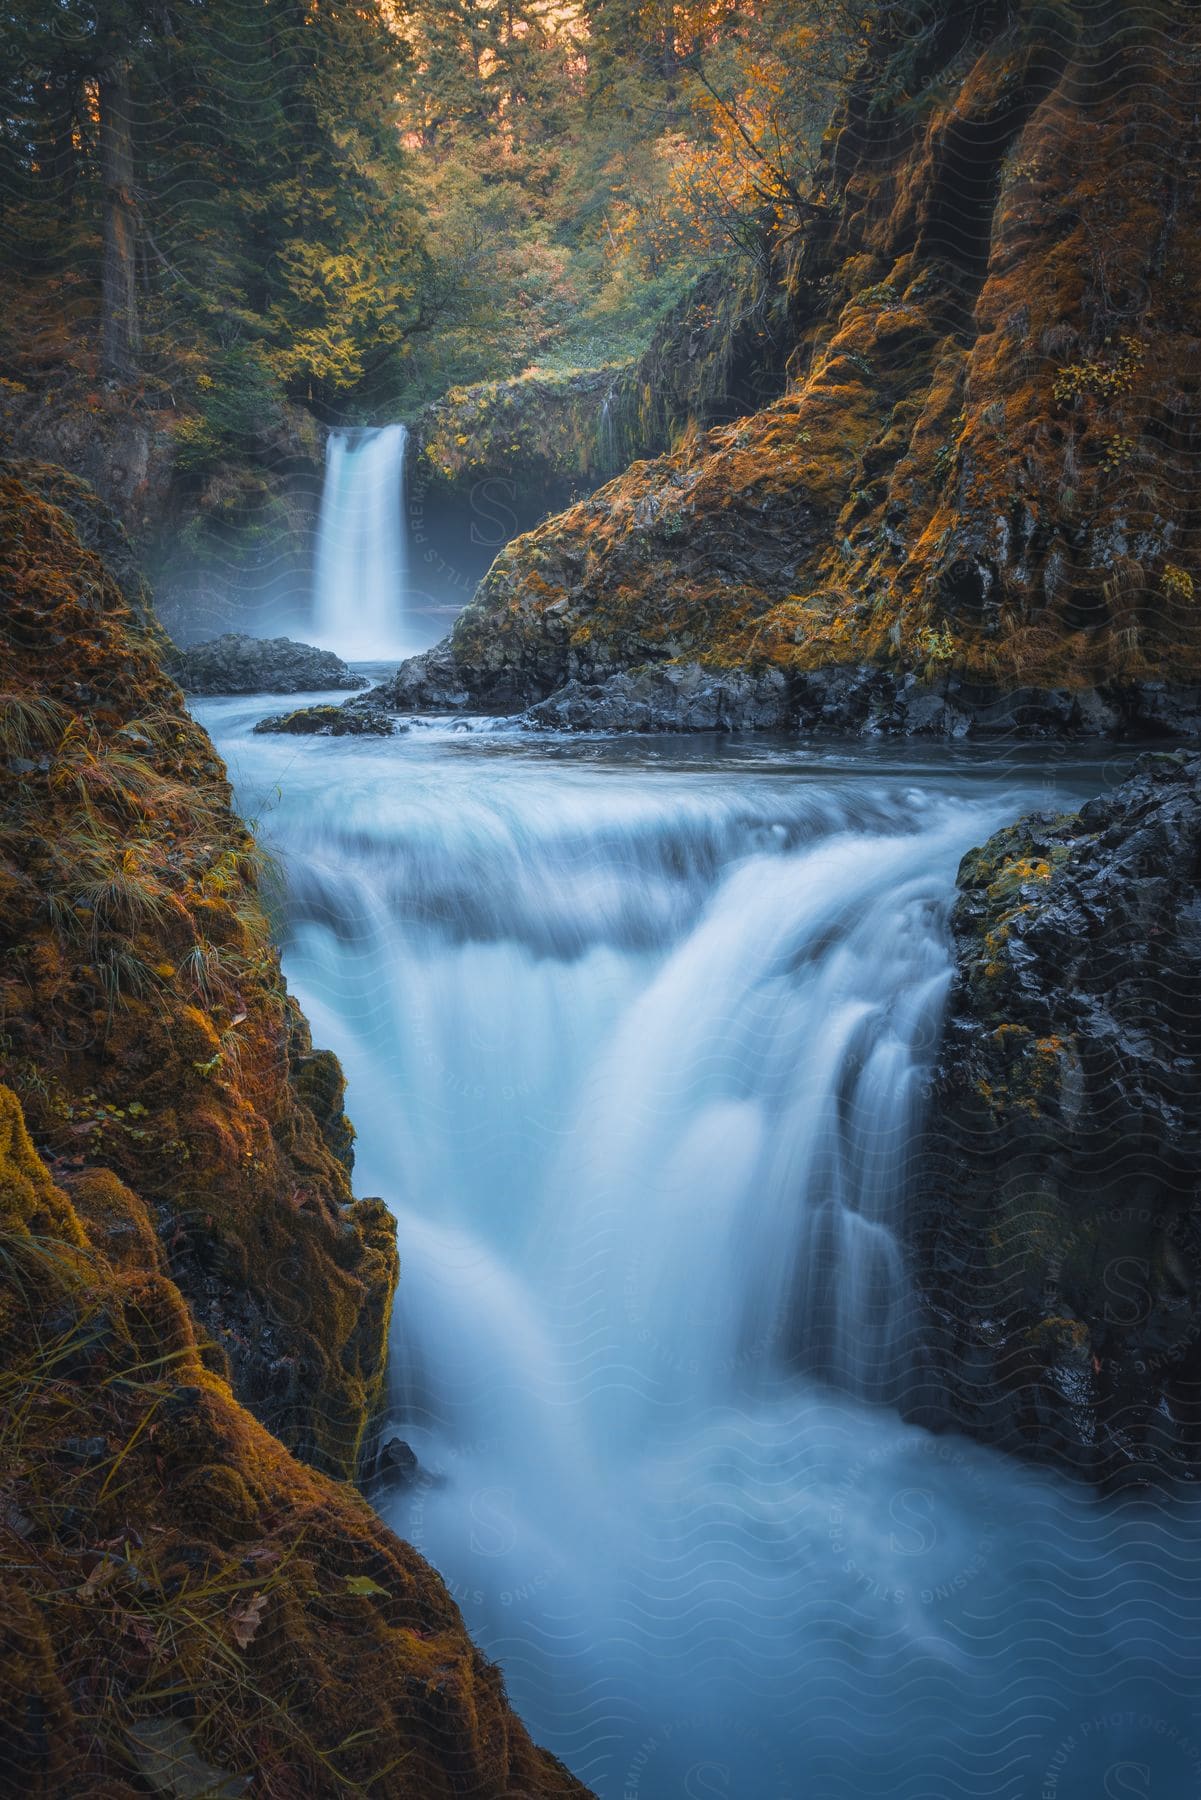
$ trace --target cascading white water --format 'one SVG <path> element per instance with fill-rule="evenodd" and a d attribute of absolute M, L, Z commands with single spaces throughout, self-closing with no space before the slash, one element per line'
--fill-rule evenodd
<path fill-rule="evenodd" d="M 397 741 L 249 739 L 252 705 L 205 703 L 251 813 L 278 786 L 270 830 L 288 871 L 286 966 L 320 1040 L 342 1056 L 359 1133 L 357 1189 L 384 1193 L 398 1215 L 402 1278 L 394 1329 L 394 1429 L 418 1450 L 423 1478 L 379 1502 L 390 1522 L 438 1566 L 531 1727 L 607 1800 L 1045 1800 L 1103 1793 L 1112 1766 L 1149 1767 L 1165 1800 L 1201 1794 L 1201 1761 L 1181 1698 L 1201 1674 L 1201 1590 L 1189 1538 L 1166 1506 L 1132 1519 L 984 1450 L 904 1425 L 885 1401 L 903 1379 L 917 1328 L 898 1234 L 923 1086 L 950 972 L 944 926 L 959 855 L 1048 792 L 1041 776 L 757 749 L 743 760 L 685 745 L 611 748 L 419 727 Z"/>
<path fill-rule="evenodd" d="M 407 532 L 404 497 L 406 427 L 395 424 L 377 428 L 331 432 L 327 444 L 325 477 L 319 516 L 314 576 L 313 640 L 349 660 L 403 658 L 420 646 L 410 640 L 405 604 L 409 581 Z"/>

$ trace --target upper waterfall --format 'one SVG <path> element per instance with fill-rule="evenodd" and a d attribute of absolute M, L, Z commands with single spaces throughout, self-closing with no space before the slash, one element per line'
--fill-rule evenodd
<path fill-rule="evenodd" d="M 404 481 L 407 432 L 404 424 L 332 432 L 328 440 L 325 477 L 319 519 L 315 565 L 313 638 L 348 659 L 400 658 L 414 651 L 406 616 L 409 580 Z"/>

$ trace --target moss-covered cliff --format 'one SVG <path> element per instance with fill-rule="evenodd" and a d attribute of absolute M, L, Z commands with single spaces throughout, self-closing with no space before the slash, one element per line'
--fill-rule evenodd
<path fill-rule="evenodd" d="M 913 1252 L 936 1346 L 933 1413 L 977 1435 L 1103 1477 L 1196 1472 L 1201 1420 L 1201 975 L 1201 758 L 1177 752 L 1146 758 L 1132 778 L 1072 816 L 1036 815 L 1003 831 L 964 859 L 952 925 L 958 965 L 934 1095 L 930 1139 L 913 1222 Z"/>
<path fill-rule="evenodd" d="M 607 434 L 607 420 L 623 371 L 617 367 L 557 375 L 533 370 L 521 378 L 452 389 L 439 401 L 423 409 L 412 425 L 409 483 L 424 495 L 435 497 L 442 491 L 467 498 L 478 481 L 500 479 L 510 484 L 514 497 L 547 510 L 557 497 L 561 505 L 571 492 L 616 474 L 622 465 L 615 439 Z"/>
<path fill-rule="evenodd" d="M 31 1144 L 15 1094 L 0 1086 L 0 1761 L 0 1793 L 21 1800 L 58 1800 L 67 1793 L 130 1800 L 137 1794 L 286 1797 L 352 1795 L 446 1797 L 583 1796 L 584 1790 L 550 1757 L 536 1750 L 507 1706 L 499 1672 L 474 1649 L 440 1577 L 386 1530 L 357 1493 L 301 1465 L 240 1405 L 204 1348 L 171 1271 L 172 1245 L 160 1243 L 157 1213 L 117 1177 L 99 1145 L 68 1158 L 69 1192 L 55 1183 Z"/>
<path fill-rule="evenodd" d="M 643 354 L 601 367 L 561 371 L 534 367 L 518 378 L 454 388 L 413 420 L 410 482 L 432 498 L 448 492 L 463 500 L 480 480 L 505 479 L 524 510 L 548 511 L 574 493 L 616 476 L 635 459 L 667 450 L 684 431 L 730 419 L 776 397 L 784 389 L 789 352 L 795 339 L 794 296 L 784 282 L 757 268 L 732 282 L 727 271 L 714 269 L 698 278 L 654 330 Z"/>
<path fill-rule="evenodd" d="M 1199 370 L 1197 133 L 1191 68 L 1197 21 L 1189 9 L 1035 4 L 937 8 L 938 27 L 901 42 L 881 36 L 835 121 L 812 227 L 778 251 L 794 339 L 787 390 L 761 411 L 680 442 L 509 546 L 456 626 L 448 650 L 462 686 L 484 703 L 530 704 L 571 680 L 599 682 L 616 670 L 672 660 L 780 668 L 792 679 L 859 664 L 979 697 L 1021 688 L 1085 690 L 1199 676 L 1195 412 Z"/>
<path fill-rule="evenodd" d="M 180 638 L 203 639 L 234 627 L 268 628 L 287 612 L 307 582 L 323 455 L 322 433 L 309 411 L 264 394 L 226 369 L 215 379 L 194 361 L 172 382 L 146 375 L 123 382 L 99 379 L 90 339 L 56 331 L 41 354 L 36 336 L 26 329 L 19 334 L 19 355 L 0 341 L 0 455 L 38 460 L 85 482 L 121 522 L 153 582 L 159 617 Z M 55 304 L 46 297 L 43 310 L 53 318 Z"/>
<path fill-rule="evenodd" d="M 59 1179 L 103 1167 L 134 1191 L 152 1219 L 173 1277 L 188 1300 L 213 1367 L 231 1370 L 240 1395 L 291 1448 L 333 1471 L 352 1472 L 382 1373 L 395 1262 L 391 1223 L 381 1203 L 351 1199 L 337 1065 L 314 1048 L 280 974 L 259 895 L 260 859 L 253 839 L 232 812 L 223 767 L 158 664 L 156 627 L 135 617 L 104 561 L 83 544 L 71 516 L 42 495 L 61 491 L 64 479 L 45 469 L 9 466 L 0 477 L 0 550 L 7 604 L 0 620 L 0 752 L 5 774 L 0 816 L 0 1063 Z M 67 496 L 85 518 L 84 491 L 75 483 Z"/>
<path fill-rule="evenodd" d="M 0 618 L 0 1645 L 0 1793 L 16 1796 L 175 1794 L 572 1796 L 585 1790 L 533 1745 L 507 1707 L 500 1675 L 473 1647 L 442 1581 L 336 1477 L 353 1474 L 381 1382 L 396 1263 L 393 1223 L 381 1202 L 351 1197 L 352 1139 L 337 1060 L 317 1050 L 282 980 L 260 893 L 261 858 L 232 809 L 223 767 L 156 659 L 162 643 L 115 519 L 61 470 L 10 464 L 0 468 L 0 552 L 6 606 Z M 126 573 L 122 586 L 87 540 L 100 543 Z"/>

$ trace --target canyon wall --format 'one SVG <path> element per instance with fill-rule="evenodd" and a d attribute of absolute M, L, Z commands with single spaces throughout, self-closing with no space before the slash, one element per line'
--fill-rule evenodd
<path fill-rule="evenodd" d="M 669 664 L 779 671 L 785 682 L 778 723 L 961 732 L 1001 694 L 1077 695 L 1035 722 L 1046 729 L 1177 725 L 1161 688 L 1194 689 L 1201 674 L 1197 611 L 1198 226 L 1198 133 L 1192 72 L 1197 22 L 1188 9 L 1038 5 L 933 9 L 938 26 L 910 41 L 878 41 L 828 135 L 823 190 L 810 227 L 778 251 L 793 343 L 785 392 L 733 424 L 685 430 L 672 452 L 643 463 L 505 548 L 439 658 L 477 704 L 515 709 L 622 672 Z M 1196 695 L 1187 693 L 1181 720 L 1196 725 Z"/>
<path fill-rule="evenodd" d="M 393 1221 L 382 1202 L 351 1195 L 352 1137 L 336 1058 L 316 1048 L 283 979 L 268 925 L 263 854 L 232 809 L 224 767 L 157 661 L 163 643 L 115 518 L 63 471 L 11 463 L 0 468 L 0 767 L 0 1526 L 4 1627 L 0 1635 L 0 1791 L 27 1796 L 268 1791 L 570 1796 L 585 1790 L 531 1742 L 507 1705 L 499 1672 L 474 1649 L 440 1577 L 388 1532 L 346 1481 L 360 1465 L 380 1390 L 397 1265 Z"/>

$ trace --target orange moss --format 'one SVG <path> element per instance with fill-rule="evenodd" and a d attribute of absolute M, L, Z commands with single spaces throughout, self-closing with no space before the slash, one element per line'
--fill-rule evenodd
<path fill-rule="evenodd" d="M 313 1047 L 284 986 L 259 898 L 257 848 L 233 812 L 220 759 L 157 664 L 158 633 L 132 614 L 102 562 L 84 547 L 72 522 L 11 465 L 0 474 L 0 558 L 8 604 L 0 622 L 0 891 L 7 897 L 0 928 L 0 1064 L 24 1103 L 32 1129 L 68 1182 L 83 1168 L 109 1171 L 104 1190 L 94 1175 L 80 1200 L 111 1247 L 129 1232 L 129 1257 L 155 1267 L 133 1217 L 152 1208 L 172 1275 L 194 1306 L 197 1323 L 229 1361 L 240 1396 L 301 1453 L 340 1473 L 352 1473 L 382 1375 L 396 1254 L 385 1213 L 353 1204 L 345 1162 L 351 1136 L 330 1083 L 299 1086 Z"/>
<path fill-rule="evenodd" d="M 180 1291 L 161 1273 L 139 1271 L 131 1248 L 154 1243 L 147 1210 L 104 1169 L 82 1169 L 73 1180 L 73 1201 L 55 1185 L 32 1147 L 15 1094 L 0 1087 L 0 1726 L 6 1781 L 29 1800 L 56 1800 L 66 1792 L 114 1796 L 168 1790 L 154 1773 L 172 1769 L 171 1792 L 240 1792 L 248 1783 L 267 1800 L 298 1800 L 301 1795 L 459 1796 L 583 1796 L 585 1790 L 531 1742 L 508 1708 L 498 1672 L 473 1648 L 441 1579 L 387 1531 L 357 1494 L 295 1461 L 235 1400 L 226 1381 L 204 1363 Z"/>
<path fill-rule="evenodd" d="M 455 655 L 467 673 L 509 664 L 545 687 L 652 660 L 697 655 L 718 663 L 765 662 L 796 670 L 868 660 L 928 673 L 932 644 L 960 676 L 1001 687 L 1072 687 L 1146 677 L 1201 680 L 1201 625 L 1193 598 L 1198 557 L 1190 419 L 1196 408 L 1201 224 L 1197 185 L 1172 179 L 1171 133 L 1187 131 L 1193 108 L 1186 61 L 1167 37 L 1138 44 L 1117 92 L 1100 78 L 1093 49 L 1035 23 L 979 34 L 968 9 L 947 36 L 948 63 L 921 112 L 847 119 L 830 135 L 825 187 L 843 201 L 835 222 L 780 251 L 785 286 L 805 295 L 789 393 L 758 414 L 682 442 L 509 547 L 454 632 Z M 546 580 L 557 594 L 551 619 L 540 602 Z"/>

